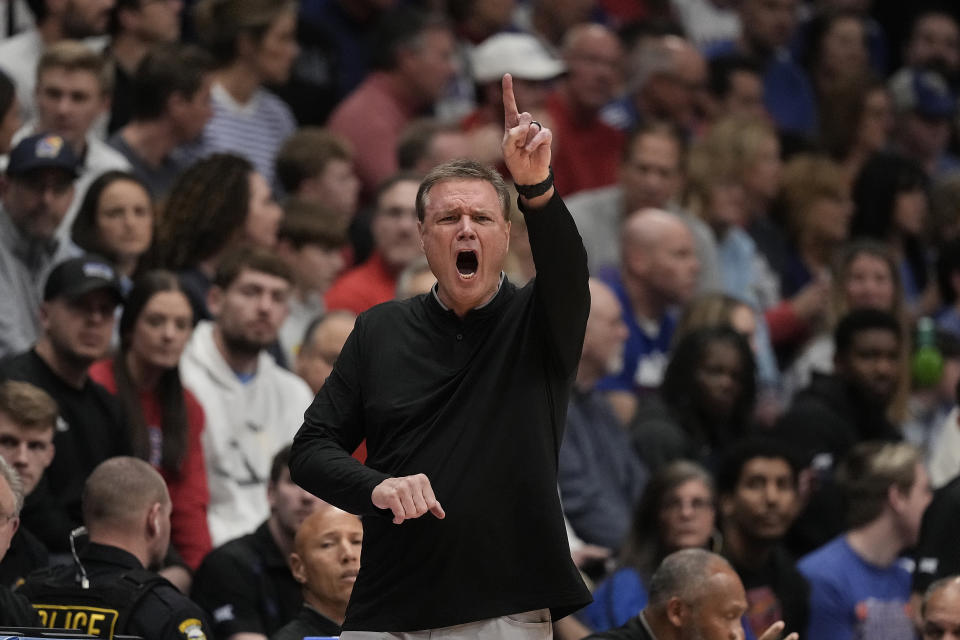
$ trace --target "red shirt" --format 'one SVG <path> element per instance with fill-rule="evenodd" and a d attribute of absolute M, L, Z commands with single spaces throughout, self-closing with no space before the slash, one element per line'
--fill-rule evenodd
<path fill-rule="evenodd" d="M 364 263 L 347 271 L 340 276 L 327 291 L 324 298 L 324 303 L 327 310 L 348 310 L 358 314 L 377 304 L 391 300 L 395 298 L 397 278 L 387 267 L 380 253 L 376 249 Z"/>
<path fill-rule="evenodd" d="M 162 448 L 162 409 L 158 397 L 152 391 L 141 391 L 139 398 L 145 421 L 148 426 L 152 460 L 148 460 L 160 473 L 166 482 L 172 503 L 171 524 L 171 541 L 187 565 L 195 570 L 212 547 L 212 543 L 207 522 L 207 507 L 210 501 L 201 436 L 205 421 L 202 407 L 190 391 L 183 389 L 188 428 L 187 446 L 180 473 L 175 476 L 159 465 Z M 113 359 L 97 361 L 89 370 L 89 376 L 113 394 L 117 393 Z"/>
<path fill-rule="evenodd" d="M 565 197 L 578 191 L 608 186 L 616 183 L 626 137 L 624 133 L 608 125 L 595 116 L 585 121 L 576 118 L 561 91 L 557 89 L 547 98 L 547 108 L 552 119 L 554 141 L 551 161 L 557 190 Z"/>

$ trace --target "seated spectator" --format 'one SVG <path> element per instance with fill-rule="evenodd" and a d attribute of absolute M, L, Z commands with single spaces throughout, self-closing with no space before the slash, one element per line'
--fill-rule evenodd
<path fill-rule="evenodd" d="M 12 147 L 12 140 L 16 131 L 21 127 L 20 110 L 16 94 L 16 88 L 7 74 L 0 70 L 0 155 L 8 155 Z"/>
<path fill-rule="evenodd" d="M 23 492 L 21 502 L 34 491 L 54 457 L 55 449 L 53 442 L 59 411 L 55 400 L 40 388 L 25 382 L 8 380 L 0 383 L 0 457 L 15 470 L 22 484 Z M 18 526 L 10 542 L 9 547 L 0 561 L 0 585 L 14 587 L 34 570 L 48 566 L 49 560 L 48 549 L 24 526 Z"/>
<path fill-rule="evenodd" d="M 829 98 L 838 87 L 870 73 L 870 65 L 867 36 L 868 23 L 857 10 L 822 11 L 805 25 L 806 47 L 804 66 L 818 99 L 818 106 L 821 110 Z"/>
<path fill-rule="evenodd" d="M 5 460 L 0 460 L 0 511 L 4 522 L 0 527 L 0 565 L 4 559 L 12 540 L 18 530 L 20 509 L 23 503 L 23 489 L 17 474 Z M 39 627 L 42 621 L 23 594 L 14 593 L 6 583 L 0 585 L 0 626 L 9 627 Z"/>
<path fill-rule="evenodd" d="M 217 267 L 224 253 L 238 245 L 272 248 L 276 245 L 278 228 L 284 212 L 271 197 L 269 185 L 247 160 L 231 154 L 215 154 L 197 162 L 179 176 L 173 187 L 160 216 L 149 267 L 170 269 L 179 275 L 193 307 L 195 322 L 212 318 L 206 298 Z"/>
<path fill-rule="evenodd" d="M 956 544 L 960 531 L 960 520 L 956 516 L 960 507 L 960 475 L 936 490 L 932 500 L 924 514 L 914 555 L 916 562 L 916 569 L 913 576 L 912 584 L 914 612 L 917 611 L 917 602 L 922 594 L 928 590 L 934 582 L 952 575 L 960 574 L 960 547 Z"/>
<path fill-rule="evenodd" d="M 375 305 L 393 299 L 395 295 L 397 279 L 403 269 L 423 254 L 417 223 L 416 202 L 420 179 L 416 174 L 400 173 L 389 179 L 381 185 L 376 196 L 376 204 L 370 224 L 374 248 L 373 252 L 365 262 L 348 270 L 339 277 L 327 291 L 324 297 L 325 307 L 330 310 L 349 310 L 358 314 Z"/>
<path fill-rule="evenodd" d="M 332 311 L 315 318 L 308 326 L 304 333 L 302 344 L 296 355 L 294 371 L 306 382 L 314 394 L 318 392 L 330 374 L 347 338 L 353 329 L 357 315 L 347 311 Z"/>
<path fill-rule="evenodd" d="M 0 316 L 0 358 L 23 351 L 31 346 L 37 337 L 40 324 L 41 286 L 54 266 L 71 256 L 75 250 L 62 242 L 56 241 L 55 234 L 73 199 L 78 162 L 70 146 L 59 136 L 38 135 L 22 139 L 11 152 L 5 173 L 5 186 L 0 197 L 0 299 L 19 301 L 14 305 L 9 305 Z"/>
<path fill-rule="evenodd" d="M 194 21 L 201 42 L 214 57 L 217 69 L 211 90 L 213 116 L 206 124 L 198 141 L 183 150 L 192 161 L 213 153 L 232 153 L 245 157 L 272 188 L 276 186 L 274 170 L 275 157 L 280 146 L 296 129 L 296 121 L 288 105 L 263 86 L 267 84 L 283 84 L 288 79 L 299 50 L 295 37 L 297 12 L 294 2 L 266 0 L 201 0 L 193 6 Z"/>
<path fill-rule="evenodd" d="M 960 636 L 960 576 L 954 575 L 931 584 L 924 596 L 922 603 L 921 612 L 922 623 L 921 628 L 922 640 L 957 640 Z"/>
<path fill-rule="evenodd" d="M 850 188 L 839 165 L 822 155 L 801 154 L 793 157 L 784 168 L 780 200 L 782 221 L 786 242 L 785 252 L 778 265 L 771 264 L 779 278 L 779 287 L 782 298 L 791 300 L 793 312 L 806 322 L 798 322 L 793 331 L 778 331 L 774 336 L 774 344 L 782 361 L 788 361 L 798 347 L 806 340 L 813 325 L 822 318 L 828 302 L 830 271 L 843 244 L 849 238 L 854 209 Z"/>
<path fill-rule="evenodd" d="M 751 438 L 733 444 L 724 452 L 717 475 L 723 546 L 720 552 L 734 567 L 745 587 L 748 606 L 746 618 L 753 633 L 759 636 L 773 623 L 782 619 L 790 629 L 806 629 L 809 616 L 809 588 L 805 580 L 795 569 L 793 560 L 782 545 L 782 541 L 799 510 L 798 480 L 800 469 L 788 447 L 776 441 L 763 438 Z"/>
<path fill-rule="evenodd" d="M 740 37 L 735 40 L 712 46 L 708 52 L 709 58 L 736 53 L 757 59 L 763 67 L 764 93 L 764 102 L 778 129 L 797 136 L 814 134 L 817 123 L 817 105 L 813 89 L 806 73 L 792 58 L 788 47 L 797 23 L 797 0 L 780 0 L 773 2 L 766 0 L 742 0 L 738 5 L 741 27 Z"/>
<path fill-rule="evenodd" d="M 120 276 L 125 293 L 129 291 L 141 258 L 152 245 L 155 226 L 155 215 L 147 186 L 134 174 L 122 171 L 108 171 L 93 181 L 87 190 L 72 225 L 70 236 L 73 242 L 82 250 L 100 255 L 111 261 Z"/>
<path fill-rule="evenodd" d="M 833 335 L 837 321 L 852 310 L 867 308 L 888 312 L 906 324 L 908 320 L 899 273 L 891 251 L 887 246 L 878 241 L 862 239 L 847 243 L 841 253 L 831 280 L 831 290 L 822 330 L 806 342 L 783 377 L 783 388 L 787 397 L 791 397 L 801 389 L 809 385 L 814 373 L 833 374 L 835 353 Z M 900 378 L 901 387 L 905 387 L 909 380 L 904 370 Z"/>
<path fill-rule="evenodd" d="M 913 18 L 908 38 L 904 48 L 904 64 L 914 67 L 928 67 L 940 70 L 955 83 L 960 72 L 960 26 L 955 15 L 945 9 L 945 5 L 939 6 L 935 4 L 920 9 Z"/>
<path fill-rule="evenodd" d="M 281 368 L 266 350 L 275 340 L 286 315 L 292 280 L 288 267 L 278 256 L 261 249 L 237 249 L 219 264 L 208 299 L 215 321 L 202 321 L 197 325 L 180 361 L 180 374 L 183 383 L 199 400 L 206 418 L 203 440 L 210 497 L 208 520 L 210 533 L 215 546 L 251 530 L 269 514 L 269 505 L 264 490 L 268 480 L 271 461 L 269 453 L 291 440 L 302 422 L 302 413 L 314 397 L 307 385 L 293 373 Z"/>
<path fill-rule="evenodd" d="M 919 451 L 907 443 L 864 442 L 852 448 L 840 469 L 839 481 L 847 498 L 845 512 L 849 528 L 840 536 L 802 558 L 796 566 L 810 583 L 810 621 L 805 637 L 842 640 L 880 637 L 913 638 L 914 628 L 906 610 L 910 594 L 911 572 L 899 559 L 902 552 L 916 544 L 924 511 L 931 500 L 931 491 Z"/>
<path fill-rule="evenodd" d="M 421 118 L 406 125 L 400 135 L 397 145 L 397 156 L 398 170 L 425 176 L 435 167 L 447 161 L 472 156 L 467 136 L 454 124 L 446 124 L 433 118 Z"/>
<path fill-rule="evenodd" d="M 715 531 L 716 499 L 713 482 L 709 473 L 699 465 L 686 461 L 678 461 L 668 465 L 653 475 L 634 511 L 631 527 L 617 561 L 617 570 L 594 591 L 594 602 L 577 615 L 594 630 L 603 631 L 626 623 L 647 605 L 651 577 L 659 563 L 669 554 L 680 549 L 709 547 Z"/>
<path fill-rule="evenodd" d="M 707 64 L 702 54 L 691 42 L 682 37 L 673 34 L 641 39 L 628 56 L 629 75 L 626 81 L 626 95 L 603 110 L 602 117 L 608 123 L 620 129 L 631 130 L 641 125 L 658 122 L 671 124 L 687 139 L 694 135 L 702 124 L 702 95 L 707 82 Z"/>
<path fill-rule="evenodd" d="M 690 459 L 705 463 L 712 463 L 717 452 L 727 443 L 746 434 L 752 425 L 752 411 L 756 400 L 757 386 L 754 360 L 748 340 L 727 325 L 696 330 L 683 337 L 674 347 L 658 393 L 642 397 L 629 428 L 634 448 L 650 469 L 655 470 L 677 459 Z"/>
<path fill-rule="evenodd" d="M 371 72 L 334 110 L 327 124 L 331 131 L 349 141 L 355 153 L 356 170 L 362 185 L 362 202 L 371 202 L 379 185 L 398 171 L 396 151 L 400 134 L 406 124 L 429 110 L 441 96 L 454 75 L 454 37 L 447 23 L 438 18 L 408 7 L 400 7 L 384 14 L 371 42 L 375 43 L 371 63 Z"/>
<path fill-rule="evenodd" d="M 28 597 L 47 628 L 69 626 L 93 636 L 110 630 L 114 633 L 139 636 L 145 640 L 169 640 L 175 638 L 203 638 L 211 632 L 202 610 L 169 582 L 149 569 L 162 560 L 169 545 L 171 503 L 162 477 L 147 462 L 131 457 L 116 457 L 99 464 L 83 485 L 83 518 L 90 541 L 75 554 L 72 562 L 34 573 L 19 590 Z"/>
<path fill-rule="evenodd" d="M 130 166 L 126 159 L 103 141 L 96 133 L 96 123 L 107 111 L 113 89 L 112 69 L 106 59 L 81 42 L 63 41 L 52 46 L 44 52 L 38 64 L 36 94 L 37 117 L 20 130 L 22 135 L 45 133 L 59 135 L 71 146 L 80 163 L 78 167 L 77 192 L 84 193 L 91 182 L 107 170 L 129 170 Z M 59 237 L 68 238 L 71 224 L 78 210 L 79 200 L 74 200 L 58 230 Z"/>
<path fill-rule="evenodd" d="M 618 166 L 626 136 L 600 119 L 600 109 L 614 97 L 620 82 L 623 53 L 619 41 L 613 32 L 601 25 L 584 23 L 573 27 L 564 35 L 563 56 L 568 72 L 546 101 L 554 137 L 552 162 L 557 188 L 565 194 L 608 186 L 616 182 Z"/>
<path fill-rule="evenodd" d="M 132 114 L 132 102 L 136 100 L 138 87 L 133 82 L 138 68 L 152 47 L 168 43 L 175 43 L 180 39 L 181 15 L 184 5 L 181 0 L 174 0 L 167 2 L 146 2 L 142 0 L 115 0 L 110 27 L 111 37 L 106 53 L 114 69 L 114 90 L 110 106 L 110 117 L 106 130 L 111 134 L 128 123 Z"/>
<path fill-rule="evenodd" d="M 633 213 L 623 221 L 621 269 L 604 274 L 603 280 L 614 290 L 623 309 L 623 318 L 629 330 L 622 369 L 600 381 L 599 389 L 608 392 L 621 423 L 628 423 L 636 409 L 638 393 L 652 391 L 662 382 L 671 340 L 676 323 L 675 308 L 689 300 L 694 293 L 700 266 L 694 248 L 693 236 L 687 226 L 676 216 L 661 210 L 645 209 Z"/>
<path fill-rule="evenodd" d="M 0 42 L 0 70 L 9 75 L 16 85 L 21 118 L 26 122 L 36 117 L 35 99 L 38 62 L 48 48 L 65 39 L 80 39 L 107 34 L 113 2 L 79 3 L 67 5 L 50 0 L 29 1 L 29 7 L 35 18 L 36 25 Z M 91 38 L 96 41 L 102 48 L 104 40 Z"/>
<path fill-rule="evenodd" d="M 294 363 L 301 347 L 305 329 L 314 319 L 325 312 L 323 297 L 344 267 L 343 251 L 347 243 L 346 228 L 339 215 L 327 210 L 322 204 L 291 199 L 284 207 L 285 213 L 279 228 L 276 252 L 288 265 L 293 275 L 294 283 L 288 303 L 289 312 L 280 330 L 279 339 L 288 363 Z"/>
<path fill-rule="evenodd" d="M 531 113 L 537 121 L 547 122 L 546 101 L 553 83 L 566 69 L 564 62 L 554 57 L 536 37 L 527 33 L 500 32 L 487 38 L 472 49 L 470 59 L 477 95 L 477 108 L 462 119 L 459 126 L 470 136 L 471 156 L 485 163 L 494 165 L 509 180 L 509 175 L 503 165 L 501 148 L 503 115 L 502 78 L 505 73 L 511 73 L 516 101 L 519 109 Z"/>
<path fill-rule="evenodd" d="M 586 543 L 614 550 L 620 548 L 629 530 L 632 510 L 647 480 L 648 473 L 631 447 L 630 442 L 608 401 L 596 388 L 597 381 L 620 366 L 628 330 L 623 321 L 621 306 L 612 290 L 597 279 L 590 279 L 591 304 L 581 356 L 567 413 L 567 424 L 559 455 L 558 480 L 564 513 L 577 536 Z"/>
<path fill-rule="evenodd" d="M 630 134 L 618 171 L 618 182 L 613 186 L 585 191 L 565 199 L 581 233 L 587 253 L 591 273 L 596 276 L 605 268 L 617 265 L 621 259 L 620 247 L 623 221 L 634 212 L 647 208 L 662 209 L 676 214 L 690 229 L 695 240 L 697 257 L 701 264 L 697 286 L 699 291 L 711 291 L 719 288 L 716 244 L 710 229 L 697 217 L 679 208 L 685 176 L 684 158 L 686 153 L 685 145 L 675 130 L 665 125 L 656 124 L 639 127 Z"/>
<path fill-rule="evenodd" d="M 360 183 L 353 166 L 354 154 L 350 146 L 345 140 L 326 129 L 315 127 L 304 127 L 296 131 L 284 141 L 276 157 L 276 176 L 285 194 L 290 198 L 303 202 L 320 204 L 337 216 L 340 221 L 347 223 L 357 214 Z"/>
<path fill-rule="evenodd" d="M 900 156 L 891 154 L 877 154 L 867 161 L 854 183 L 853 190 L 855 213 L 851 221 L 850 232 L 853 238 L 871 238 L 888 244 L 898 258 L 898 270 L 905 303 L 913 317 L 935 313 L 936 285 L 928 259 L 924 239 L 929 209 L 929 182 L 919 164 Z"/>
<path fill-rule="evenodd" d="M 747 600 L 743 585 L 730 564 L 719 555 L 700 549 L 686 549 L 667 556 L 651 578 L 649 603 L 621 627 L 589 636 L 586 640 L 682 640 L 688 638 L 743 638 L 741 618 L 747 611 Z M 783 621 L 776 621 L 760 636 L 760 640 L 775 640 L 784 628 Z M 798 640 L 798 633 L 791 633 L 784 640 Z"/>
<path fill-rule="evenodd" d="M 952 122 L 957 112 L 957 96 L 943 75 L 936 70 L 920 67 L 905 67 L 893 75 L 887 83 L 893 100 L 894 116 L 893 149 L 918 164 L 929 177 L 936 178 L 960 167 L 960 160 L 949 151 Z"/>
<path fill-rule="evenodd" d="M 130 82 L 129 121 L 111 135 L 107 143 L 125 157 L 132 167 L 131 171 L 147 185 L 153 198 L 159 202 L 167 196 L 176 178 L 186 167 L 186 161 L 174 152 L 178 147 L 196 141 L 212 114 L 210 95 L 212 78 L 213 61 L 206 52 L 196 46 L 166 44 L 152 48 L 138 65 Z"/>
<path fill-rule="evenodd" d="M 936 262 L 936 270 L 939 300 L 942 306 L 936 316 L 937 328 L 960 338 L 960 237 L 945 241 L 940 248 Z"/>
<path fill-rule="evenodd" d="M 300 640 L 305 637 L 327 636 L 340 634 L 352 588 L 358 572 L 363 534 L 362 524 L 358 517 L 330 506 L 320 508 L 305 519 L 298 529 L 294 541 L 294 548 L 288 559 L 294 579 L 302 585 L 303 606 L 295 619 L 270 636 L 272 640 Z"/>
<path fill-rule="evenodd" d="M 41 310 L 42 333 L 32 348 L 0 363 L 0 378 L 29 382 L 42 389 L 57 401 L 59 413 L 54 441 L 56 454 L 41 481 L 26 502 L 22 517 L 24 523 L 54 554 L 69 550 L 69 534 L 81 521 L 81 494 L 83 482 L 99 463 L 115 455 L 126 455 L 130 452 L 129 436 L 121 418 L 120 407 L 108 391 L 90 378 L 88 371 L 93 363 L 107 354 L 114 329 L 116 308 L 122 297 L 119 280 L 110 265 L 95 256 L 83 256 L 65 261 L 56 267 L 47 278 Z"/>
<path fill-rule="evenodd" d="M 899 385 L 901 349 L 903 339 L 901 323 L 887 312 L 874 309 L 859 309 L 851 312 L 840 320 L 834 333 L 834 373 L 827 375 L 814 373 L 811 384 L 796 395 L 790 408 L 777 425 L 777 436 L 793 446 L 805 465 L 811 467 L 814 488 L 806 507 L 793 529 L 789 543 L 793 552 L 800 555 L 822 545 L 840 532 L 842 524 L 836 520 L 842 504 L 841 493 L 834 480 L 834 468 L 855 444 L 867 440 L 900 441 L 900 431 L 887 419 L 887 412 Z"/>
<path fill-rule="evenodd" d="M 763 102 L 763 80 L 762 69 L 758 63 L 751 58 L 735 54 L 733 55 L 716 57 L 709 62 L 709 72 L 707 86 L 708 95 L 706 108 L 708 121 L 715 121 L 727 118 L 752 119 L 766 119 L 770 117 Z"/>
<path fill-rule="evenodd" d="M 301 609 L 301 588 L 286 560 L 294 550 L 295 536 L 307 518 L 318 508 L 332 508 L 291 481 L 288 467 L 290 447 L 286 446 L 275 455 L 271 464 L 266 494 L 270 507 L 270 516 L 251 533 L 228 542 L 210 552 L 195 574 L 191 596 L 214 620 L 213 637 L 217 640 L 264 640 L 296 617 Z"/>
<path fill-rule="evenodd" d="M 852 184 L 866 162 L 873 154 L 884 151 L 888 147 L 894 125 L 892 100 L 886 86 L 881 80 L 873 78 L 859 78 L 850 80 L 832 89 L 825 97 L 821 105 L 820 142 L 824 151 L 843 167 L 845 177 Z"/>
<path fill-rule="evenodd" d="M 177 366 L 193 328 L 191 307 L 176 276 L 170 272 L 152 271 L 138 279 L 127 297 L 119 324 L 120 347 L 112 359 L 102 360 L 91 367 L 90 376 L 118 397 L 128 427 L 134 455 L 148 462 L 159 471 L 166 482 L 171 501 L 171 542 L 188 567 L 196 569 L 203 557 L 212 547 L 207 521 L 208 490 L 202 440 L 204 425 L 203 410 L 195 397 L 181 385 Z"/>

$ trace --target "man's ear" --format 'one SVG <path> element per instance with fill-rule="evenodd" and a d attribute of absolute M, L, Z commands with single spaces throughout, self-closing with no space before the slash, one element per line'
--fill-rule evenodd
<path fill-rule="evenodd" d="M 150 538 L 154 538 L 160 536 L 160 521 L 163 516 L 163 504 L 156 502 L 151 505 L 147 513 L 146 526 L 147 532 Z"/>
<path fill-rule="evenodd" d="M 721 494 L 718 501 L 719 505 L 720 513 L 723 518 L 728 518 L 732 516 L 734 505 L 734 498 L 732 494 Z"/>
<path fill-rule="evenodd" d="M 305 584 L 307 580 L 305 564 L 297 552 L 292 552 L 288 558 L 288 564 L 295 580 L 300 584 Z"/>
<path fill-rule="evenodd" d="M 212 285 L 207 294 L 207 306 L 214 318 L 219 317 L 223 307 L 225 294 L 222 288 L 217 285 Z"/>
<path fill-rule="evenodd" d="M 667 618 L 671 625 L 678 629 L 682 628 L 683 626 L 686 615 L 686 606 L 680 598 L 675 596 L 668 601 L 666 607 L 666 612 Z"/>

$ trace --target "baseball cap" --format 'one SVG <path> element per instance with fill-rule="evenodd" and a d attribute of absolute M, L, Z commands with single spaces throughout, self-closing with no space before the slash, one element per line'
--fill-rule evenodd
<path fill-rule="evenodd" d="M 61 297 L 74 300 L 92 291 L 104 288 L 114 295 L 117 303 L 122 303 L 123 295 L 121 285 L 114 268 L 104 259 L 96 255 L 88 254 L 83 256 L 69 259 L 57 265 L 51 272 L 45 284 L 43 295 L 45 301 Z"/>
<path fill-rule="evenodd" d="M 23 139 L 10 151 L 6 174 L 13 176 L 20 175 L 36 169 L 52 168 L 65 170 L 75 177 L 78 172 L 78 160 L 72 149 L 61 136 L 50 134 L 36 134 Z"/>
<path fill-rule="evenodd" d="M 488 38 L 474 48 L 471 54 L 474 80 L 480 84 L 500 80 L 504 73 L 509 73 L 516 78 L 524 80 L 548 80 L 565 72 L 566 68 L 563 62 L 553 57 L 536 37 L 522 33 L 499 33 Z"/>
<path fill-rule="evenodd" d="M 953 117 L 957 109 L 957 97 L 951 90 L 948 84 L 941 74 L 933 70 L 908 67 L 900 70 L 889 80 L 889 87 L 896 112 L 914 112 L 923 117 L 937 117 L 948 118 Z"/>

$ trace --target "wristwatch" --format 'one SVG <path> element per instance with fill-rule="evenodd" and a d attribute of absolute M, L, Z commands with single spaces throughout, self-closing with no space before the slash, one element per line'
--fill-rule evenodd
<path fill-rule="evenodd" d="M 545 194 L 550 188 L 554 186 L 554 175 L 551 165 L 547 178 L 539 183 L 531 185 L 522 185 L 514 183 L 515 188 L 520 195 L 527 199 L 531 199 Z"/>

